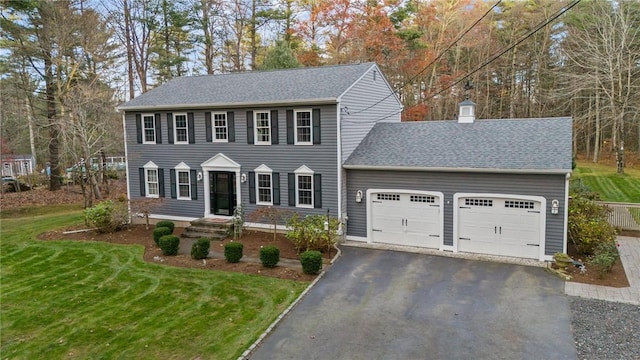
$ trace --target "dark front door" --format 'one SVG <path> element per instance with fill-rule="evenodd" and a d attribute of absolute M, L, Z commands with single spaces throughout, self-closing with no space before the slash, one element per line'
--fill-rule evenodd
<path fill-rule="evenodd" d="M 235 172 L 223 172 L 209 171 L 210 187 L 210 208 L 212 214 L 217 215 L 224 215 L 229 216 L 233 215 L 233 211 L 236 203 L 235 178 Z"/>

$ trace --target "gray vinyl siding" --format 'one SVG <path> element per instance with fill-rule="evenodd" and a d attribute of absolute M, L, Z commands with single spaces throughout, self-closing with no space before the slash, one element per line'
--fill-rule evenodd
<path fill-rule="evenodd" d="M 442 192 L 444 196 L 444 245 L 453 245 L 453 214 L 454 210 L 453 197 L 455 193 L 486 193 L 540 196 L 547 199 L 545 253 L 549 255 L 563 251 L 564 233 L 565 175 L 504 174 L 456 173 L 404 171 L 389 171 L 347 170 L 349 181 L 347 185 L 347 213 L 349 219 L 347 225 L 347 235 L 367 237 L 367 229 L 366 198 L 360 203 L 355 202 L 356 191 L 361 189 L 364 195 L 368 189 L 394 189 L 432 191 Z M 556 216 L 551 214 L 551 202 L 554 198 L 560 201 L 559 212 Z"/>
<path fill-rule="evenodd" d="M 319 106 L 227 108 L 188 110 L 194 112 L 195 144 L 168 144 L 167 111 L 155 111 L 161 114 L 162 144 L 138 144 L 136 138 L 136 112 L 127 112 L 125 120 L 128 157 L 130 194 L 132 199 L 140 198 L 140 182 L 138 169 L 151 161 L 164 170 L 165 192 L 166 196 L 161 207 L 153 211 L 154 214 L 170 216 L 199 218 L 205 215 L 205 196 L 208 196 L 208 189 L 204 189 L 204 181 L 197 181 L 198 200 L 183 200 L 171 199 L 169 172 L 182 161 L 193 170 L 202 171 L 201 164 L 220 152 L 241 165 L 241 173 L 248 173 L 263 164 L 280 174 L 281 207 L 290 210 L 294 210 L 302 214 L 326 214 L 326 210 L 330 208 L 332 215 L 337 213 L 337 134 L 336 105 L 332 104 Z M 303 164 L 322 176 L 322 209 L 288 207 L 287 174 L 292 173 Z M 311 145 L 287 145 L 286 109 L 311 109 L 321 108 L 321 144 Z M 247 144 L 246 111 L 278 110 L 278 123 L 279 145 L 259 145 Z M 205 111 L 234 111 L 235 142 L 222 143 L 206 142 Z M 241 199 L 247 215 L 257 208 L 255 204 L 249 204 L 249 180 L 240 185 Z M 188 111 L 170 110 L 174 114 Z"/>
<path fill-rule="evenodd" d="M 350 89 L 342 96 L 339 104 L 342 109 L 341 114 L 341 124 L 342 150 L 341 161 L 344 162 L 360 143 L 377 121 L 392 122 L 399 122 L 401 118 L 400 110 L 402 106 L 384 78 L 377 66 L 371 69 Z M 374 81 L 374 70 L 376 73 Z M 373 106 L 366 110 L 369 106 Z"/>

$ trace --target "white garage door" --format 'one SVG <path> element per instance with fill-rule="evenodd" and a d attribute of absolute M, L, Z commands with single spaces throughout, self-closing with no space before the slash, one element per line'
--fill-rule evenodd
<path fill-rule="evenodd" d="M 527 199 L 511 198 L 477 197 L 460 197 L 458 201 L 457 231 L 458 241 L 458 251 L 496 255 L 539 259 L 542 242 L 542 235 L 541 231 L 542 215 L 541 202 Z"/>
<path fill-rule="evenodd" d="M 385 243 L 398 245 L 439 248 L 442 242 L 441 199 L 441 195 L 420 193 L 377 192 L 370 194 L 371 208 L 371 236 L 373 242 Z"/>

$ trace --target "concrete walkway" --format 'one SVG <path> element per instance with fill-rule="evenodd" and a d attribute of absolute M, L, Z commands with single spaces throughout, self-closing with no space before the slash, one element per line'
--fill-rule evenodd
<path fill-rule="evenodd" d="M 618 235 L 617 240 L 620 245 L 619 250 L 620 256 L 630 287 L 624 288 L 618 288 L 578 283 L 569 281 L 565 282 L 565 291 L 566 295 L 632 304 L 640 305 L 640 238 L 619 236 Z"/>

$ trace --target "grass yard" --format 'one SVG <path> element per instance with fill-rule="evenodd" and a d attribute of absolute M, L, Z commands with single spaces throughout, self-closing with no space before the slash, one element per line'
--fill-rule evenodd
<path fill-rule="evenodd" d="M 309 284 L 265 277 L 226 272 L 171 267 L 147 263 L 142 260 L 143 247 L 92 242 L 66 241 L 39 241 L 35 239 L 38 233 L 82 221 L 81 212 L 57 210 L 53 215 L 43 215 L 42 210 L 19 217 L 3 214 L 0 226 L 0 252 L 1 339 L 2 358 L 21 359 L 55 358 L 94 359 L 128 358 L 133 359 L 236 359 L 259 335 L 301 292 Z"/>
<path fill-rule="evenodd" d="M 640 203 L 640 169 L 629 168 L 625 168 L 625 175 L 616 174 L 616 167 L 601 164 L 597 164 L 587 161 L 578 161 L 577 166 L 572 175 L 573 179 L 581 179 L 582 183 L 592 190 L 599 193 L 603 201 L 622 202 Z"/>

